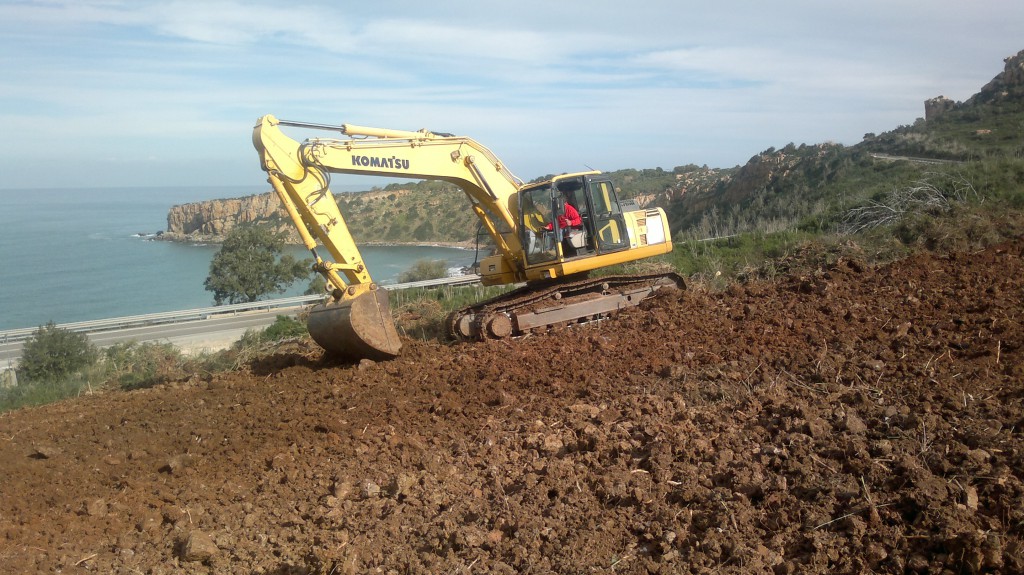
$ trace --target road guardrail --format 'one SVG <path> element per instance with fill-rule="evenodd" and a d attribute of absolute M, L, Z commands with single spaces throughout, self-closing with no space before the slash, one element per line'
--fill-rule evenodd
<path fill-rule="evenodd" d="M 250 311 L 302 306 L 318 303 L 324 299 L 325 295 L 305 295 L 243 303 L 176 311 L 164 312 L 105 319 L 56 324 L 56 327 L 70 331 L 83 332 L 93 332 L 204 319 L 214 316 L 233 315 Z M 480 275 L 464 275 L 381 286 L 389 290 L 396 290 L 447 285 L 466 285 L 480 282 Z M 10 343 L 25 340 L 37 331 L 37 327 L 0 331 L 0 343 Z"/>

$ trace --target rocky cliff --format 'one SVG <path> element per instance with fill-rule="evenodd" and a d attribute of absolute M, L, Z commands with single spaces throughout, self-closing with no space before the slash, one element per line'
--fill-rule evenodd
<path fill-rule="evenodd" d="M 289 221 L 286 213 L 276 195 L 269 192 L 240 198 L 219 199 L 172 206 L 167 215 L 167 229 L 160 237 L 165 240 L 200 242 L 220 242 L 236 225 L 253 224 L 266 224 L 289 235 L 290 241 L 298 243 L 298 239 Z"/>
<path fill-rule="evenodd" d="M 464 245 L 471 244 L 476 233 L 477 222 L 473 212 L 467 208 L 464 195 L 450 183 L 422 182 L 405 188 L 346 193 L 335 196 L 350 232 L 361 243 L 414 244 L 418 243 Z M 166 230 L 159 239 L 174 241 L 220 243 L 235 226 L 250 224 L 266 225 L 285 234 L 287 243 L 301 244 L 301 240 L 275 193 L 269 192 L 241 198 L 220 199 L 173 206 L 168 213 Z"/>
<path fill-rule="evenodd" d="M 1016 54 L 1004 59 L 1004 70 L 996 76 L 969 99 L 961 103 L 943 96 L 939 96 L 925 101 L 925 120 L 932 120 L 952 110 L 969 108 L 985 104 L 996 104 L 1002 102 L 1024 99 L 1024 49 Z"/>
<path fill-rule="evenodd" d="M 1004 59 L 1005 66 L 1003 72 L 994 77 L 992 81 L 985 85 L 978 94 L 967 100 L 965 104 L 969 105 L 998 102 L 1008 100 L 1017 100 L 1024 99 L 1024 49 L 1016 54 Z"/>

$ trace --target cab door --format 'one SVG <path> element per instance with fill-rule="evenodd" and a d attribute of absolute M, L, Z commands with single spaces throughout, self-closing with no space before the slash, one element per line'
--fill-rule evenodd
<path fill-rule="evenodd" d="M 629 240 L 624 218 L 620 204 L 610 179 L 599 178 L 588 178 L 588 197 L 598 252 L 604 253 L 629 249 Z"/>
<path fill-rule="evenodd" d="M 555 261 L 558 257 L 558 252 L 556 248 L 554 225 L 556 218 L 551 214 L 557 214 L 556 201 L 557 195 L 548 185 L 537 188 L 521 191 L 519 195 L 520 205 L 520 240 L 525 252 L 527 265 L 535 265 Z"/>

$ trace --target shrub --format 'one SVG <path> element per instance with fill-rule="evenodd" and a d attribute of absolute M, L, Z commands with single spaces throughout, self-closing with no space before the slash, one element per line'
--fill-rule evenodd
<path fill-rule="evenodd" d="M 957 204 L 962 204 L 978 198 L 978 194 L 972 183 L 962 176 L 947 176 L 937 183 L 924 179 L 906 187 L 895 188 L 880 198 L 869 199 L 865 204 L 849 209 L 842 222 L 844 231 L 852 234 L 882 226 L 892 226 L 919 215 L 936 215 L 948 212 Z"/>
<path fill-rule="evenodd" d="M 248 329 L 233 346 L 233 350 L 239 352 L 255 350 L 264 344 L 271 343 L 291 338 L 308 336 L 307 328 L 303 322 L 288 316 L 278 315 L 273 324 L 263 329 Z"/>
<path fill-rule="evenodd" d="M 96 363 L 99 356 L 97 349 L 84 334 L 56 327 L 52 321 L 45 325 L 41 326 L 24 344 L 18 370 L 21 377 L 28 381 L 52 381 L 61 380 Z"/>
<path fill-rule="evenodd" d="M 322 295 L 327 293 L 327 285 L 326 281 L 322 275 L 316 274 L 310 282 L 307 288 L 304 292 L 304 295 Z"/>
<path fill-rule="evenodd" d="M 399 283 L 404 283 L 420 281 L 441 278 L 447 276 L 447 263 L 443 260 L 430 260 L 424 259 L 418 261 L 408 270 L 400 274 L 397 279 Z"/>
<path fill-rule="evenodd" d="M 310 269 L 306 261 L 297 261 L 289 254 L 282 255 L 284 244 L 283 234 L 258 226 L 242 226 L 233 229 L 225 239 L 221 247 L 211 260 L 209 274 L 204 283 L 206 290 L 214 293 L 215 305 L 252 302 L 272 293 L 283 293 L 294 281 L 310 277 Z"/>
<path fill-rule="evenodd" d="M 116 344 L 108 348 L 105 353 L 109 377 L 123 388 L 130 389 L 149 387 L 184 376 L 182 352 L 170 343 L 130 342 Z"/>
<path fill-rule="evenodd" d="M 302 337 L 308 335 L 307 329 L 304 323 L 292 317 L 283 315 L 277 315 L 275 322 L 263 330 L 263 336 L 265 341 L 277 341 L 294 337 Z"/>
<path fill-rule="evenodd" d="M 23 407 L 42 405 L 81 395 L 84 392 L 90 392 L 94 386 L 100 384 L 103 379 L 101 366 L 95 365 L 60 379 L 52 380 L 28 381 L 19 381 L 17 386 L 6 389 L 0 389 L 0 413 Z"/>
<path fill-rule="evenodd" d="M 446 331 L 445 320 L 450 312 L 503 294 L 511 290 L 514 286 L 484 286 L 478 285 L 457 286 L 445 285 L 437 287 L 415 288 L 401 290 L 389 291 L 390 308 L 399 332 L 410 337 L 417 337 L 421 339 L 443 339 Z"/>

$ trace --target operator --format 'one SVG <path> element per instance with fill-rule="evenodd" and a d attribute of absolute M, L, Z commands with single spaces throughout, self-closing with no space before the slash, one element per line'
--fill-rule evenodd
<path fill-rule="evenodd" d="M 559 227 L 562 232 L 563 236 L 569 228 L 582 228 L 582 218 L 576 209 L 569 202 L 564 202 L 562 212 L 557 218 Z M 553 230 L 553 223 L 548 223 L 545 230 Z M 559 238 L 560 241 L 564 238 Z"/>
<path fill-rule="evenodd" d="M 558 235 L 556 239 L 562 246 L 562 252 L 567 256 L 575 256 L 575 250 L 568 242 L 569 232 L 574 229 L 579 229 L 583 227 L 583 218 L 580 217 L 580 213 L 567 202 L 562 202 L 561 214 L 558 215 Z M 553 226 L 549 223 L 544 229 L 551 230 Z"/>
<path fill-rule="evenodd" d="M 561 207 L 561 214 L 558 218 L 560 230 L 560 241 L 563 253 L 567 257 L 575 257 L 578 253 L 578 249 L 573 240 L 576 235 L 582 233 L 583 222 L 580 213 L 575 207 L 572 201 L 572 191 L 565 190 Z"/>

